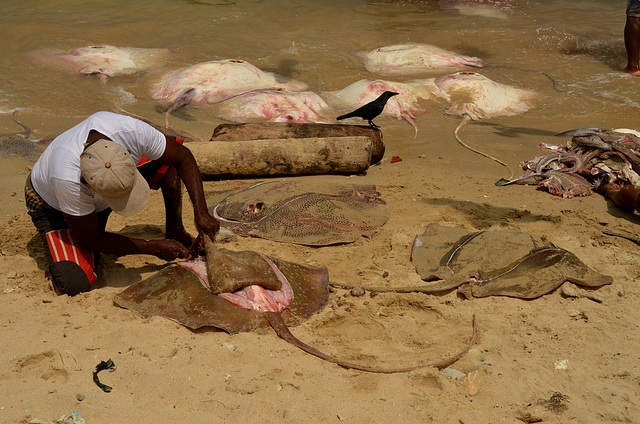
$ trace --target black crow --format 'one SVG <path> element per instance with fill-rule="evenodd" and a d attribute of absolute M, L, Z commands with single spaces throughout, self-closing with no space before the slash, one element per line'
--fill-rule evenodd
<path fill-rule="evenodd" d="M 370 127 L 379 128 L 371 121 L 376 117 L 381 114 L 389 98 L 400 93 L 389 91 L 385 91 L 376 99 L 364 105 L 352 112 L 338 117 L 335 119 L 340 120 L 352 117 L 359 117 L 368 121 Z"/>

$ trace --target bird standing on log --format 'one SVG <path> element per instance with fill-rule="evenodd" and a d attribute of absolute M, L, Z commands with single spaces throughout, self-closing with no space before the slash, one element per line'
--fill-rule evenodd
<path fill-rule="evenodd" d="M 389 98 L 400 93 L 389 91 L 385 91 L 376 99 L 364 105 L 352 112 L 338 117 L 335 119 L 340 120 L 352 117 L 359 117 L 368 121 L 369 125 L 374 128 L 378 128 L 378 126 L 372 122 L 374 118 L 381 114 Z"/>

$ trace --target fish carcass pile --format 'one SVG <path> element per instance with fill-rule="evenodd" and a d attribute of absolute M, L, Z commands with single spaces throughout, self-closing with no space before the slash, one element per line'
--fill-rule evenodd
<path fill-rule="evenodd" d="M 631 184 L 640 188 L 640 132 L 626 129 L 610 130 L 591 128 L 562 133 L 574 137 L 565 145 L 548 145 L 543 143 L 539 146 L 552 152 L 521 163 L 524 172 L 520 177 L 510 180 L 500 179 L 495 185 L 500 186 L 519 183 L 525 184 L 532 179 L 536 181 L 539 189 L 546 190 L 551 194 L 565 198 L 590 195 L 601 182 L 612 182 L 620 184 Z"/>

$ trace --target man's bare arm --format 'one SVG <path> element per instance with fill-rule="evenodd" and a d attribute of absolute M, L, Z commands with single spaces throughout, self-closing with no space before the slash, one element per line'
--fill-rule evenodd
<path fill-rule="evenodd" d="M 176 141 L 174 137 L 167 137 L 167 145 L 164 153 L 157 162 L 175 167 L 189 194 L 194 210 L 195 221 L 198 231 L 208 235 L 213 241 L 219 229 L 219 223 L 208 211 L 204 194 L 201 175 L 194 157 L 190 150 Z"/>
<path fill-rule="evenodd" d="M 147 254 L 152 255 L 164 260 L 170 261 L 179 258 L 187 258 L 189 254 L 187 248 L 177 241 L 168 239 L 162 240 L 146 240 L 127 237 L 113 233 L 103 232 L 99 230 L 97 214 L 95 212 L 84 216 L 75 216 L 64 214 L 65 220 L 69 225 L 74 238 L 78 240 L 82 247 L 91 251 L 97 251 L 118 256 L 133 254 Z"/>

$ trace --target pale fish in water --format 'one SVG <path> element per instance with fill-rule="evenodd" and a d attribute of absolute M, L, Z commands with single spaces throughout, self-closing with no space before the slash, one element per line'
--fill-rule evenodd
<path fill-rule="evenodd" d="M 370 72 L 383 75 L 413 75 L 445 69 L 453 70 L 466 68 L 467 66 L 478 67 L 483 67 L 484 65 L 481 59 L 462 55 L 429 44 L 410 43 L 381 47 L 368 52 L 357 54 L 364 58 L 364 66 Z"/>
<path fill-rule="evenodd" d="M 478 73 L 472 72 L 460 72 L 434 79 L 435 83 L 445 99 L 453 104 L 445 113 L 452 115 L 467 115 L 474 120 L 491 118 L 497 116 L 512 116 L 527 111 L 532 108 L 536 94 L 532 91 L 498 83 Z"/>
<path fill-rule="evenodd" d="M 265 120 L 271 122 L 320 123 L 328 123 L 325 113 L 329 107 L 322 98 L 315 93 L 310 91 L 295 92 L 282 90 L 258 89 L 237 95 L 218 104 L 214 111 L 215 116 L 228 121 L 244 123 L 259 120 Z"/>
<path fill-rule="evenodd" d="M 390 81 L 366 79 L 360 80 L 339 91 L 322 93 L 327 102 L 338 109 L 349 110 L 359 107 L 374 100 L 386 91 L 390 91 L 400 93 L 389 99 L 382 114 L 393 116 L 399 119 L 404 119 L 413 126 L 417 134 L 417 128 L 414 120 L 417 114 L 427 113 L 427 109 L 420 105 L 419 101 L 443 96 L 434 82 L 433 78 L 403 83 Z"/>
<path fill-rule="evenodd" d="M 103 84 L 110 77 L 131 75 L 148 70 L 165 63 L 169 55 L 169 49 L 151 48 L 118 47 L 110 45 L 82 47 L 69 52 L 53 50 L 42 50 L 34 52 L 29 56 L 36 62 L 50 64 L 71 70 L 78 71 L 83 75 L 97 74 Z"/>
<path fill-rule="evenodd" d="M 243 60 L 226 59 L 200 63 L 187 68 L 170 73 L 154 86 L 151 97 L 164 104 L 175 104 L 180 101 L 182 104 L 195 103 L 203 105 L 221 102 L 239 94 L 258 89 L 272 88 L 283 89 L 291 91 L 302 91 L 308 88 L 307 84 L 299 81 L 291 80 L 273 73 L 264 71 Z"/>
<path fill-rule="evenodd" d="M 461 15 L 474 16 L 478 16 L 487 18 L 504 19 L 508 18 L 508 14 L 521 7 L 519 0 L 440 0 L 440 10 L 457 10 Z"/>

